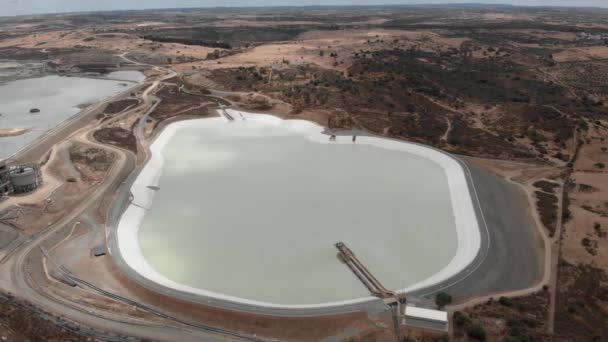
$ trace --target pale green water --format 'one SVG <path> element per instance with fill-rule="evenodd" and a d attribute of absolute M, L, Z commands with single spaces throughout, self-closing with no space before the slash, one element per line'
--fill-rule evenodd
<path fill-rule="evenodd" d="M 312 304 L 352 299 L 370 295 L 361 283 L 336 257 L 335 242 L 344 241 L 387 288 L 400 289 L 429 277 L 449 263 L 457 248 L 455 226 L 446 178 L 440 166 L 426 159 L 405 153 L 370 146 L 329 144 L 313 142 L 282 127 L 271 127 L 263 123 L 239 122 L 211 127 L 199 119 L 176 133 L 164 149 L 165 163 L 158 191 L 139 231 L 139 240 L 144 257 L 157 272 L 179 283 L 223 294 L 278 304 Z"/>

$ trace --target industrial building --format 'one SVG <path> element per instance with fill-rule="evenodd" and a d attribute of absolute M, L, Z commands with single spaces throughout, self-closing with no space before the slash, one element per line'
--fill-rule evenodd
<path fill-rule="evenodd" d="M 404 314 L 405 324 L 409 326 L 431 330 L 447 332 L 449 328 L 449 321 L 447 312 L 443 311 L 411 306 L 406 306 Z"/>
<path fill-rule="evenodd" d="M 34 190 L 42 183 L 42 179 L 40 169 L 37 164 L 9 165 L 6 161 L 2 160 L 0 162 L 0 198 L 7 196 L 14 193 L 21 193 L 30 192 Z"/>

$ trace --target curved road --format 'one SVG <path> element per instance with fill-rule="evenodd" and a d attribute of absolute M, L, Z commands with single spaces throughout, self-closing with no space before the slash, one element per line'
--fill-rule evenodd
<path fill-rule="evenodd" d="M 59 298 L 50 294 L 31 277 L 28 271 L 30 262 L 40 262 L 33 259 L 47 240 L 64 229 L 73 225 L 81 215 L 91 208 L 95 208 L 106 194 L 113 193 L 136 167 L 136 157 L 132 152 L 95 142 L 89 137 L 92 131 L 86 133 L 84 139 L 79 139 L 90 145 L 112 151 L 117 157 L 103 183 L 91 191 L 91 194 L 82 201 L 65 216 L 34 237 L 26 244 L 14 252 L 0 268 L 7 274 L 10 272 L 10 281 L 5 288 L 19 297 L 50 313 L 68 318 L 73 321 L 100 331 L 111 332 L 103 335 L 103 339 L 112 340 L 125 340 L 115 334 L 153 340 L 180 341 L 227 341 L 244 340 L 224 334 L 177 324 L 163 324 L 159 323 L 139 324 L 128 321 L 127 316 L 123 322 L 119 314 L 111 313 L 99 314 L 65 298 Z M 162 80 L 172 77 L 177 74 L 171 70 L 167 75 L 159 77 L 142 95 L 145 104 L 149 104 L 148 94 L 156 88 Z M 95 105 L 96 109 L 113 100 L 114 96 Z M 64 123 L 61 128 L 49 134 L 57 134 L 69 126 Z M 77 115 L 80 120 L 84 115 Z"/>

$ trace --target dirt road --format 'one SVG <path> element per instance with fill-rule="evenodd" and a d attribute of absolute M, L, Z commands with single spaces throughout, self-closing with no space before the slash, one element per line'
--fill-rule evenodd
<path fill-rule="evenodd" d="M 32 273 L 34 268 L 33 263 L 41 262 L 40 248 L 51 238 L 69 229 L 88 211 L 97 207 L 105 195 L 112 194 L 136 167 L 137 158 L 132 152 L 99 143 L 90 137 L 93 130 L 100 127 L 89 128 L 82 125 L 83 120 L 103 106 L 125 94 L 121 93 L 102 101 L 82 113 L 63 123 L 46 136 L 20 152 L 15 158 L 40 158 L 45 150 L 57 143 L 71 137 L 90 145 L 113 152 L 117 157 L 103 182 L 65 216 L 34 237 L 11 255 L 4 264 L 0 265 L 0 286 L 4 289 L 44 310 L 102 332 L 109 332 L 101 337 L 108 340 L 120 340 L 119 335 L 156 340 L 179 341 L 230 341 L 243 340 L 225 334 L 208 331 L 202 328 L 194 328 L 175 323 L 160 324 L 153 322 L 136 324 L 128 317 L 123 317 L 117 312 L 99 312 L 80 303 L 72 301 L 68 298 L 59 298 L 45 289 L 45 284 L 37 283 Z M 176 75 L 174 71 L 158 68 L 164 74 L 158 77 L 143 93 L 141 98 L 146 106 L 152 103 L 151 93 L 166 79 Z"/>

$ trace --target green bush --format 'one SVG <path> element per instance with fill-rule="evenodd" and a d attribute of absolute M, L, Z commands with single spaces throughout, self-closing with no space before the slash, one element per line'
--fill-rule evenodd
<path fill-rule="evenodd" d="M 446 306 L 444 305 L 450 304 L 452 301 L 452 296 L 444 292 L 440 292 L 436 295 L 435 300 L 435 302 L 438 308 L 442 308 Z"/>
<path fill-rule="evenodd" d="M 511 299 L 507 297 L 500 297 L 498 303 L 504 306 L 510 307 L 513 306 L 513 303 Z"/>
<path fill-rule="evenodd" d="M 453 315 L 453 319 L 454 323 L 458 326 L 462 326 L 466 325 L 470 323 L 470 320 L 466 315 L 459 311 L 455 311 Z"/>
<path fill-rule="evenodd" d="M 481 325 L 477 324 L 473 324 L 467 331 L 467 334 L 469 338 L 480 341 L 485 341 L 486 339 L 486 333 L 484 329 Z"/>

